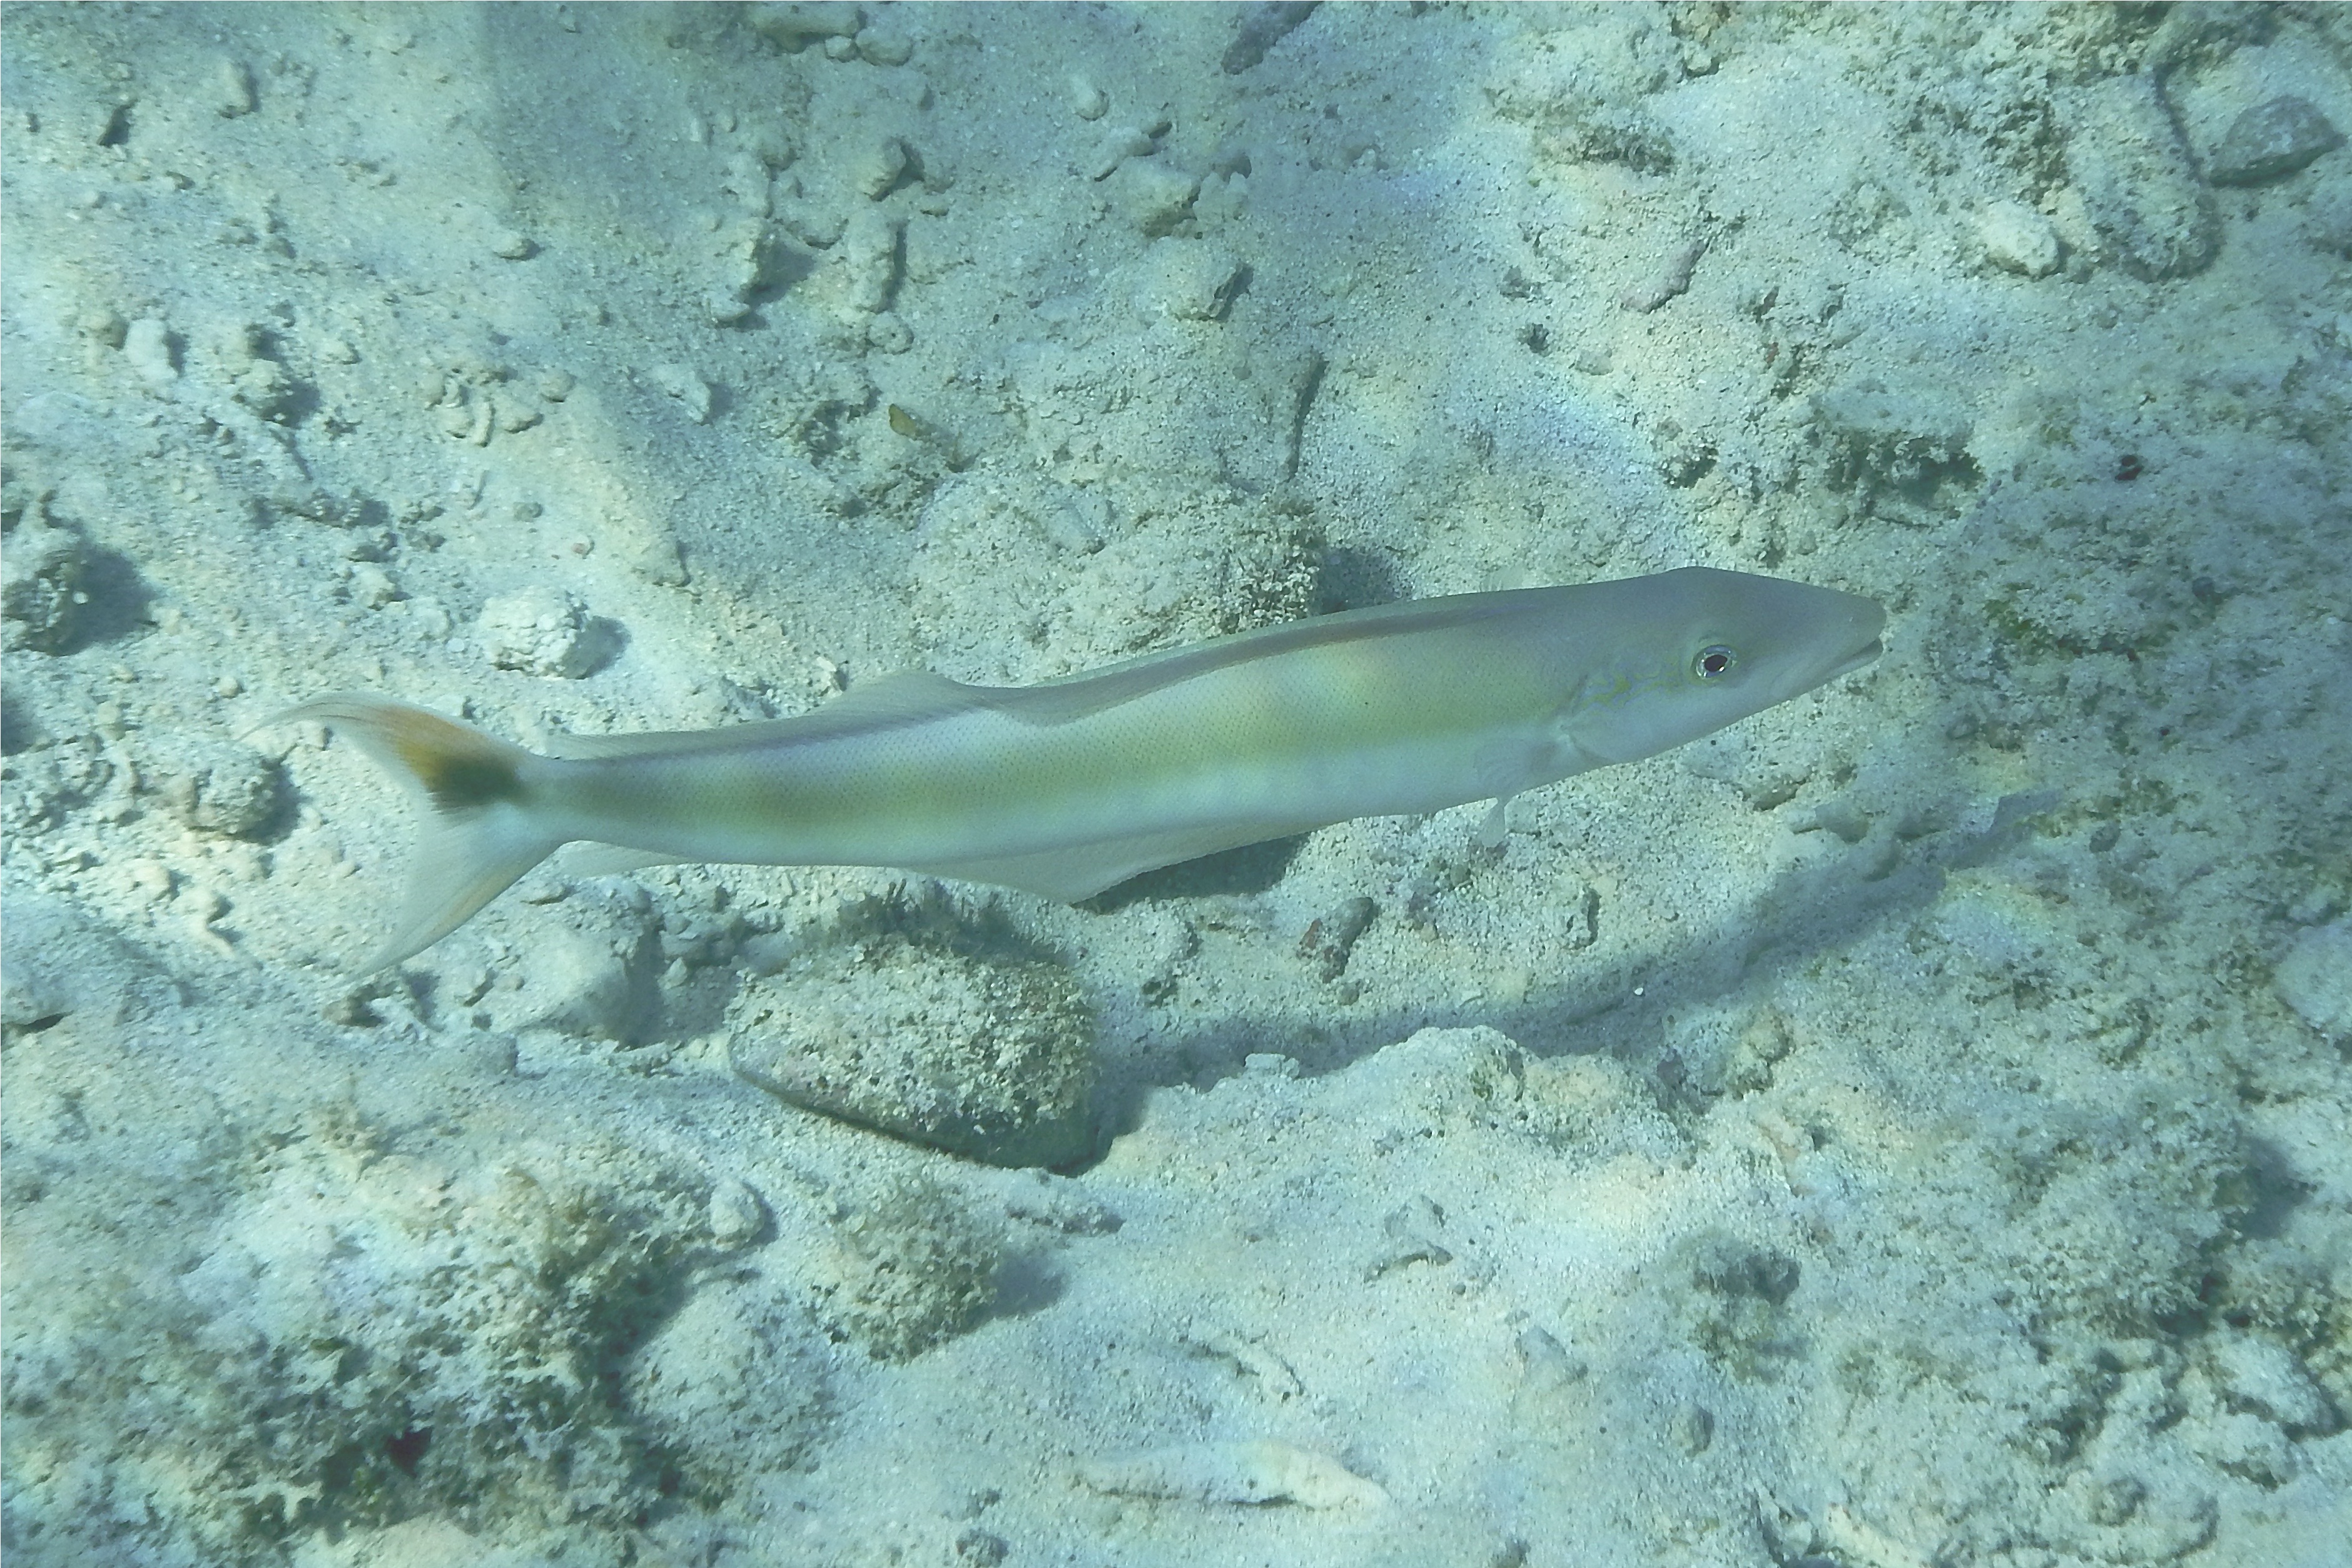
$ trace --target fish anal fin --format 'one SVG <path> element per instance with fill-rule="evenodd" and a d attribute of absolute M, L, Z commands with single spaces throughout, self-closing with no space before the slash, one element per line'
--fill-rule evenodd
<path fill-rule="evenodd" d="M 668 865 L 707 863 L 690 857 L 646 852 L 622 845 L 596 842 L 583 842 L 569 847 L 556 862 L 566 873 L 584 877 L 624 875 L 642 870 Z"/>
<path fill-rule="evenodd" d="M 816 711 L 844 716 L 855 715 L 877 720 L 908 720 L 940 716 L 984 706 L 988 690 L 965 685 L 931 671 L 908 670 L 891 673 L 857 683 Z"/>
<path fill-rule="evenodd" d="M 1248 844 L 1291 836 L 1322 824 L 1310 822 L 1258 824 L 1240 831 L 1229 824 L 1206 829 L 1191 828 L 1031 853 L 902 867 L 919 873 L 1007 886 L 1066 903 L 1077 903 L 1142 873 Z"/>

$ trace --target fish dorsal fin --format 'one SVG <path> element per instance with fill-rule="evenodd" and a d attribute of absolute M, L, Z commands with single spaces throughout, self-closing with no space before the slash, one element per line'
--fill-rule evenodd
<path fill-rule="evenodd" d="M 610 735 L 556 732 L 546 735 L 538 743 L 545 755 L 565 760 L 595 760 L 648 755 L 675 749 L 675 743 L 688 732 L 643 732 Z"/>
<path fill-rule="evenodd" d="M 1557 596 L 1572 591 L 1549 588 L 1396 602 L 1307 618 L 1147 653 L 1034 685 L 1002 690 L 974 687 L 987 705 L 1027 726 L 1055 726 L 1084 718 L 1137 695 L 1259 658 L 1391 633 L 1436 630 L 1505 614 L 1556 613 Z"/>
<path fill-rule="evenodd" d="M 567 760 L 594 760 L 673 755 L 682 751 L 734 748 L 771 741 L 808 740 L 946 716 L 988 706 L 989 690 L 967 685 L 929 671 L 908 671 L 875 677 L 809 712 L 786 717 L 695 731 L 666 731 L 615 735 L 554 734 L 542 742 L 546 755 Z"/>

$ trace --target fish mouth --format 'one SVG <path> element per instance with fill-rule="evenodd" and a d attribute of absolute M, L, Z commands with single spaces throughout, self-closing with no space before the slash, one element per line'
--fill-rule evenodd
<path fill-rule="evenodd" d="M 1880 640 L 1874 638 L 1866 644 L 1859 648 L 1844 661 L 1828 671 L 1822 679 L 1833 680 L 1864 666 L 1879 658 L 1885 650 Z"/>

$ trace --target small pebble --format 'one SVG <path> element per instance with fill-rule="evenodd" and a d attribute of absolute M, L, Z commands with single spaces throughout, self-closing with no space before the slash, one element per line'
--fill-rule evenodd
<path fill-rule="evenodd" d="M 1687 1456 L 1696 1457 L 1711 1447 L 1715 1427 L 1715 1417 L 1707 1408 L 1695 1401 L 1685 1401 L 1678 1405 L 1668 1422 L 1675 1445 Z"/>
<path fill-rule="evenodd" d="M 1119 206 L 1140 232 L 1154 237 L 1169 234 L 1189 218 L 1202 184 L 1198 177 L 1155 160 L 1136 162 L 1123 172 L 1116 188 Z"/>
<path fill-rule="evenodd" d="M 713 390 L 709 382 L 689 367 L 672 362 L 653 365 L 648 372 L 655 384 L 666 394 L 678 402 L 689 420 L 698 424 L 708 423 L 713 402 Z"/>
<path fill-rule="evenodd" d="M 383 1021 L 373 1007 L 381 994 L 374 982 L 362 981 L 355 985 L 341 988 L 320 1004 L 320 1018 L 340 1027 L 353 1028 L 373 1027 Z"/>
<path fill-rule="evenodd" d="M 483 652 L 494 666 L 543 676 L 575 679 L 589 674 L 602 660 L 606 642 L 591 621 L 584 603 L 572 595 L 551 588 L 537 586 L 486 602 L 478 623 Z"/>
<path fill-rule="evenodd" d="M 903 222 L 875 207 L 857 210 L 845 230 L 836 263 L 840 291 L 839 301 L 848 319 L 884 312 L 890 304 L 896 288 L 902 249 Z"/>
<path fill-rule="evenodd" d="M 751 8 L 750 20 L 753 29 L 795 52 L 814 37 L 851 39 L 859 31 L 861 21 L 859 6 L 845 0 L 806 0 L 803 3 L 758 5 Z"/>
<path fill-rule="evenodd" d="M 160 389 L 177 380 L 179 370 L 176 350 L 166 324 L 157 318 L 146 317 L 131 321 L 125 329 L 122 350 L 125 359 L 144 381 Z"/>
<path fill-rule="evenodd" d="M 853 183 L 859 191 L 870 199 L 879 199 L 896 186 L 909 166 L 911 156 L 908 144 L 901 138 L 892 136 L 882 139 L 857 165 L 853 173 Z"/>
<path fill-rule="evenodd" d="M 1693 238 L 1668 256 L 1658 276 L 1652 283 L 1620 296 L 1620 307 L 1632 313 L 1651 313 L 1688 290 L 1696 265 L 1708 247 L 1706 238 Z"/>
<path fill-rule="evenodd" d="M 1389 1500 L 1384 1489 L 1353 1473 L 1328 1456 L 1274 1440 L 1193 1443 L 1083 1467 L 1078 1479 L 1091 1490 L 1107 1494 L 1251 1506 L 1287 1503 L 1314 1510 L 1377 1506 Z"/>
<path fill-rule="evenodd" d="M 519 1057 L 517 1041 L 512 1036 L 488 1032 L 475 1032 L 467 1037 L 458 1049 L 460 1056 L 476 1071 L 488 1077 L 500 1078 L 510 1076 L 516 1071 Z"/>
<path fill-rule="evenodd" d="M 1425 1195 L 1418 1195 L 1383 1218 L 1382 1227 L 1386 1239 L 1365 1270 L 1363 1278 L 1369 1282 L 1407 1264 L 1421 1263 L 1440 1266 L 1452 1262 L 1454 1254 L 1438 1239 L 1445 1226 L 1444 1210 Z"/>
<path fill-rule="evenodd" d="M 981 1529 L 971 1528 L 964 1531 L 957 1537 L 953 1546 L 954 1559 L 959 1564 L 970 1563 L 979 1568 L 992 1568 L 1004 1561 L 1010 1551 L 1010 1544 L 1001 1537 Z"/>
<path fill-rule="evenodd" d="M 859 57 L 868 63 L 878 66 L 894 67 L 905 64 L 913 53 L 913 42 L 903 35 L 866 28 L 856 34 L 855 41 Z"/>
<path fill-rule="evenodd" d="M 237 118 L 253 111 L 257 103 L 255 86 L 249 68 L 243 61 L 224 57 L 217 61 L 214 68 L 213 101 L 215 113 L 224 118 Z"/>
<path fill-rule="evenodd" d="M 1222 320 L 1246 280 L 1247 269 L 1237 256 L 1213 241 L 1162 239 L 1147 255 L 1140 268 L 1142 276 L 1135 302 L 1139 314 L 1149 319 L 1164 316 L 1184 320 Z"/>
<path fill-rule="evenodd" d="M 1376 916 L 1379 908 L 1372 899 L 1361 895 L 1348 900 L 1311 922 L 1298 943 L 1298 955 L 1315 963 L 1319 977 L 1327 981 L 1338 980 L 1346 971 L 1353 948 Z"/>
<path fill-rule="evenodd" d="M 743 145 L 770 171 L 790 167 L 797 155 L 797 149 L 789 133 L 777 124 L 763 122 L 748 128 L 742 134 Z"/>
<path fill-rule="evenodd" d="M 723 1249 L 733 1249 L 754 1238 L 765 1223 L 765 1208 L 756 1193 L 742 1181 L 730 1177 L 718 1182 L 711 1194 L 708 1214 L 708 1226 L 714 1241 Z"/>
<path fill-rule="evenodd" d="M 453 627 L 453 621 L 446 607 L 437 600 L 428 596 L 401 601 L 410 622 L 421 635 L 436 643 L 446 640 Z"/>
<path fill-rule="evenodd" d="M 1256 66 L 1275 45 L 1305 22 L 1316 8 L 1314 0 L 1265 0 L 1242 11 L 1239 26 L 1221 61 L 1223 70 L 1229 75 L 1239 74 Z"/>
<path fill-rule="evenodd" d="M 174 878 L 171 871 L 159 861 L 149 857 L 131 862 L 127 868 L 127 878 L 132 890 L 146 903 L 157 904 L 170 897 L 174 888 Z"/>
<path fill-rule="evenodd" d="M 1550 1396 L 1583 1380 L 1590 1371 L 1586 1364 L 1570 1354 L 1557 1338 L 1540 1327 L 1530 1323 L 1520 1333 L 1516 1343 L 1523 1362 L 1520 1393 L 1539 1398 Z"/>
<path fill-rule="evenodd" d="M 76 322 L 77 329 L 90 340 L 105 347 L 119 350 L 123 346 L 129 324 L 120 313 L 110 308 L 100 307 L 80 314 Z"/>
<path fill-rule="evenodd" d="M 362 563 L 353 568 L 348 580 L 348 589 L 351 601 L 369 610 L 380 609 L 400 598 L 399 591 L 392 577 L 380 567 L 370 563 Z"/>
<path fill-rule="evenodd" d="M 1154 151 L 1155 138 L 1144 130 L 1137 127 L 1123 127 L 1109 131 L 1101 141 L 1087 171 L 1090 179 L 1098 182 L 1108 178 L 1129 159 L 1148 156 Z"/>
<path fill-rule="evenodd" d="M 2039 212 L 2019 202 L 2006 201 L 1992 204 L 1979 217 L 1978 236 L 1987 259 L 2000 269 L 2032 278 L 2045 277 L 2057 269 L 2063 247 L 2050 221 Z"/>

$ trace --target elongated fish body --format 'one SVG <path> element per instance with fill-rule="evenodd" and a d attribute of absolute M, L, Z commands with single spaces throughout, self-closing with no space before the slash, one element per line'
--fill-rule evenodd
<path fill-rule="evenodd" d="M 394 963 L 438 939 L 561 843 L 583 839 L 686 861 L 883 866 L 992 883 L 1074 902 L 1152 867 L 1358 817 L 1412 813 L 1512 795 L 1593 768 L 1654 755 L 1812 688 L 1875 657 L 1884 611 L 1860 596 L 1747 574 L 1690 568 L 1619 581 L 1445 597 L 1353 611 L 1213 640 L 1030 688 L 970 687 L 928 673 L 884 677 L 800 717 L 706 731 L 568 739 L 557 756 L 539 756 L 427 711 L 373 696 L 329 696 L 278 716 L 338 727 L 425 796 L 431 821 L 399 929 L 374 964 Z"/>

